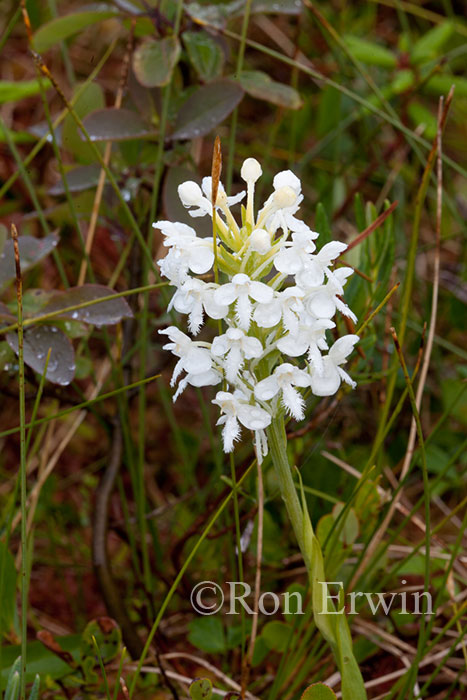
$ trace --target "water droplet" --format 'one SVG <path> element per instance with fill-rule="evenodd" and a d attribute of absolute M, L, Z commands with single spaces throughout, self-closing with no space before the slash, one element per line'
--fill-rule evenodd
<path fill-rule="evenodd" d="M 72 314 L 72 318 L 75 319 L 76 319 L 80 316 L 79 315 L 78 311 L 74 311 Z"/>
<path fill-rule="evenodd" d="M 43 359 L 45 357 L 45 353 L 43 352 L 36 352 L 36 355 L 37 359 Z"/>
<path fill-rule="evenodd" d="M 57 333 L 58 331 L 59 330 L 55 327 L 51 327 L 51 331 L 54 333 Z"/>

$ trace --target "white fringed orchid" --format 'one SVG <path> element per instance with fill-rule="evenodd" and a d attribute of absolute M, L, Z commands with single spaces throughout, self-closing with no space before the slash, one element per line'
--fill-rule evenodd
<path fill-rule="evenodd" d="M 223 434 L 224 448 L 226 452 L 231 452 L 234 446 L 234 442 L 240 437 L 240 423 L 249 429 L 256 432 L 261 431 L 268 427 L 271 422 L 271 415 L 265 410 L 259 406 L 250 404 L 243 392 L 237 390 L 233 394 L 228 392 L 222 391 L 218 392 L 213 402 L 220 407 L 222 415 L 217 422 L 217 425 L 224 425 Z"/>
<path fill-rule="evenodd" d="M 255 158 L 248 158 L 242 166 L 241 175 L 246 184 L 246 206 L 242 207 L 242 220 L 238 223 L 229 208 L 244 199 L 245 191 L 229 198 L 220 182 L 216 202 L 216 237 L 199 238 L 191 226 L 161 220 L 153 225 L 163 233 L 168 254 L 158 262 L 162 273 L 177 288 L 168 308 L 187 315 L 190 334 L 198 336 L 206 316 L 217 321 L 217 333 L 211 342 L 195 341 L 173 326 L 161 331 L 172 341 L 163 346 L 178 357 L 171 383 L 173 387 L 181 373 L 185 372 L 174 399 L 190 384 L 194 386 L 221 385 L 213 401 L 220 409 L 224 450 L 230 452 L 239 436 L 241 425 L 252 431 L 259 461 L 267 452 L 266 430 L 273 419 L 285 412 L 297 420 L 304 419 L 306 406 L 303 392 L 307 390 L 318 396 L 335 394 L 343 381 L 353 387 L 355 383 L 342 368 L 358 339 L 357 335 L 346 335 L 332 344 L 329 332 L 337 327 L 333 319 L 337 312 L 355 321 L 356 317 L 342 299 L 345 283 L 353 271 L 347 266 L 332 270 L 333 261 L 348 247 L 341 242 L 331 242 L 317 249 L 317 234 L 295 216 L 303 199 L 300 180 L 288 169 L 275 175 L 272 192 L 255 217 L 255 184 L 263 172 Z M 213 214 L 211 178 L 204 178 L 201 187 L 192 180 L 178 187 L 180 199 L 193 218 Z M 199 280 L 195 275 L 210 273 L 216 260 L 220 284 L 214 283 L 214 276 Z"/>
<path fill-rule="evenodd" d="M 260 381 L 255 387 L 254 394 L 261 401 L 266 401 L 270 400 L 278 394 L 282 394 L 282 402 L 287 412 L 297 420 L 304 419 L 304 412 L 305 402 L 302 396 L 294 387 L 299 387 L 304 388 L 310 386 L 311 380 L 310 375 L 305 371 L 289 363 L 284 363 L 275 368 L 271 376 Z"/>

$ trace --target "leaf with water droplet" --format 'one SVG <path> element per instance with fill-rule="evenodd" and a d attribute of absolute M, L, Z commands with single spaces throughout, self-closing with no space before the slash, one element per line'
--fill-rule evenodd
<path fill-rule="evenodd" d="M 42 375 L 44 371 L 47 355 L 50 347 L 51 352 L 46 374 L 46 378 L 53 383 L 61 385 L 67 385 L 73 380 L 75 369 L 75 359 L 73 347 L 67 336 L 56 328 L 54 329 L 49 326 L 44 325 L 24 330 L 24 362 L 35 371 Z M 18 338 L 17 333 L 10 333 L 5 337 L 11 348 L 18 354 Z"/>
<path fill-rule="evenodd" d="M 154 137 L 156 134 L 153 128 L 145 122 L 137 112 L 128 109 L 104 108 L 95 111 L 88 115 L 83 121 L 90 139 L 95 142 L 104 141 L 122 141 L 141 138 Z M 84 142 L 84 136 L 81 137 Z"/>
<path fill-rule="evenodd" d="M 49 254 L 54 249 L 58 242 L 58 235 L 54 233 L 41 239 L 30 236 L 20 236 L 18 239 L 19 252 L 22 272 L 24 272 Z M 6 241 L 3 251 L 0 255 L 0 289 L 6 286 L 9 282 L 15 278 L 15 265 L 13 241 L 11 239 Z"/>
<path fill-rule="evenodd" d="M 244 94 L 242 87 L 233 81 L 226 79 L 218 79 L 199 88 L 183 103 L 177 117 L 172 139 L 181 140 L 190 139 L 206 135 L 226 118 L 238 105 Z"/>
<path fill-rule="evenodd" d="M 132 317 L 132 311 L 124 298 L 118 297 L 70 311 L 65 311 L 60 317 L 68 318 L 99 326 L 116 324 L 124 318 Z M 80 287 L 74 287 L 62 292 L 56 292 L 47 304 L 41 309 L 41 315 L 97 300 L 115 294 L 114 290 L 102 285 L 88 284 Z"/>

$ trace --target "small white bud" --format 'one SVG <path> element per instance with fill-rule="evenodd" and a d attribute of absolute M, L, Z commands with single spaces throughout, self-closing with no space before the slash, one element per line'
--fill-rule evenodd
<path fill-rule="evenodd" d="M 178 193 L 181 201 L 186 206 L 198 205 L 203 196 L 201 189 L 197 183 L 193 181 L 187 181 L 179 185 L 178 189 Z"/>
<path fill-rule="evenodd" d="M 262 174 L 261 164 L 254 158 L 247 158 L 244 162 L 241 169 L 241 176 L 244 181 L 248 183 L 255 183 L 259 178 Z"/>
<path fill-rule="evenodd" d="M 285 186 L 276 190 L 273 196 L 274 204 L 279 208 L 285 208 L 291 206 L 296 202 L 297 196 L 294 190 L 289 186 Z"/>
<path fill-rule="evenodd" d="M 262 229 L 255 229 L 252 233 L 249 240 L 251 250 L 252 250 L 261 254 L 266 254 L 271 248 L 271 236 L 266 230 Z"/>

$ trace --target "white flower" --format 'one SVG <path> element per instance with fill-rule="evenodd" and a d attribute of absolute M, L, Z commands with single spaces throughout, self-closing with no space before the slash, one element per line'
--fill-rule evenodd
<path fill-rule="evenodd" d="M 189 374 L 201 374 L 209 371 L 212 367 L 212 359 L 209 350 L 198 346 L 191 338 L 174 326 L 171 326 L 158 332 L 168 336 L 171 342 L 164 345 L 163 349 L 170 350 L 175 355 L 180 358 L 174 369 L 171 381 L 173 387 L 182 370 Z"/>
<path fill-rule="evenodd" d="M 325 330 L 330 329 L 335 327 L 335 323 L 327 319 L 314 319 L 304 314 L 300 320 L 299 330 L 297 334 L 288 333 L 277 341 L 277 348 L 282 352 L 292 357 L 297 357 L 308 352 L 308 358 L 313 367 L 318 373 L 323 371 L 323 363 L 320 350 L 327 350 L 328 347 L 325 336 Z"/>
<path fill-rule="evenodd" d="M 218 370 L 212 368 L 206 372 L 194 373 L 189 373 L 180 381 L 176 392 L 173 397 L 173 402 L 177 401 L 176 400 L 185 389 L 188 384 L 197 387 L 211 386 L 219 384 L 222 380 L 222 376 Z"/>
<path fill-rule="evenodd" d="M 349 308 L 338 296 L 343 293 L 343 287 L 347 281 L 347 277 L 353 273 L 353 269 L 344 267 L 336 269 L 333 273 L 333 277 L 328 280 L 327 284 L 310 290 L 304 301 L 305 307 L 308 313 L 317 318 L 332 318 L 338 309 L 343 315 L 350 318 L 356 323 L 357 319 L 355 315 Z"/>
<path fill-rule="evenodd" d="M 171 247 L 169 254 L 173 257 L 165 263 L 166 269 L 170 269 L 169 266 L 175 262 L 183 269 L 189 269 L 196 274 L 203 274 L 209 271 L 212 266 L 214 261 L 213 242 L 213 238 L 198 238 L 194 229 L 182 223 L 174 223 L 167 221 L 159 221 L 153 224 L 153 227 L 161 230 L 165 237 L 164 246 Z M 163 259 L 159 261 L 162 271 L 164 268 Z"/>
<path fill-rule="evenodd" d="M 271 234 L 264 229 L 255 229 L 251 233 L 249 241 L 249 247 L 251 251 L 257 252 L 263 255 L 269 252 L 271 248 Z"/>
<path fill-rule="evenodd" d="M 231 383 L 236 383 L 238 375 L 244 364 L 245 359 L 250 359 L 259 357 L 262 353 L 263 349 L 261 342 L 256 338 L 248 336 L 241 330 L 236 328 L 229 328 L 226 333 L 216 337 L 213 342 L 211 348 L 211 352 L 214 357 L 225 357 L 225 367 L 227 380 Z"/>
<path fill-rule="evenodd" d="M 240 427 L 239 422 L 248 429 L 255 431 L 259 431 L 263 430 L 271 424 L 271 415 L 259 406 L 249 404 L 242 393 L 237 391 L 233 393 L 220 391 L 212 402 L 220 407 L 222 415 L 217 422 L 217 425 L 224 425 L 222 433 L 225 452 L 231 452 L 234 446 L 234 442 L 240 437 Z"/>
<path fill-rule="evenodd" d="M 359 339 L 359 335 L 346 335 L 338 339 L 333 345 L 329 351 L 328 355 L 322 358 L 323 362 L 323 369 L 321 373 L 311 369 L 310 373 L 311 379 L 311 388 L 313 393 L 317 396 L 329 396 L 336 393 L 342 380 L 355 389 L 356 384 L 342 368 L 340 365 L 347 361 L 347 357 L 352 351 L 355 344 Z"/>
<path fill-rule="evenodd" d="M 215 292 L 214 299 L 217 304 L 224 305 L 229 305 L 236 301 L 235 310 L 238 323 L 242 329 L 248 330 L 250 326 L 252 311 L 252 305 L 250 298 L 262 303 L 267 303 L 273 299 L 273 292 L 272 288 L 263 283 L 257 281 L 253 281 L 245 274 L 239 273 L 233 276 L 232 281 L 220 286 Z"/>
<path fill-rule="evenodd" d="M 276 255 L 274 259 L 274 265 L 278 271 L 287 274 L 295 274 L 307 268 L 310 264 L 312 260 L 311 254 L 313 253 L 316 247 L 313 241 L 316 236 L 311 232 L 294 232 L 292 235 L 292 241 L 286 242 L 281 250 Z"/>
<path fill-rule="evenodd" d="M 259 213 L 259 221 L 265 219 L 267 227 L 273 234 L 280 226 L 286 234 L 289 231 L 295 232 L 310 233 L 316 238 L 318 234 L 314 234 L 311 230 L 305 223 L 294 216 L 298 209 L 303 198 L 300 181 L 291 170 L 285 170 L 277 174 L 274 178 L 273 182 L 274 192 L 266 201 L 264 207 Z"/>
<path fill-rule="evenodd" d="M 198 217 L 208 215 L 212 216 L 212 177 L 205 177 L 202 181 L 202 189 L 195 181 L 188 181 L 181 184 L 178 188 L 178 193 L 183 205 L 188 208 L 193 207 L 197 207 L 188 211 L 192 217 Z M 227 197 L 223 185 L 219 182 L 216 206 L 219 206 L 225 202 L 227 206 L 231 206 L 243 199 L 245 191 L 231 197 Z"/>
<path fill-rule="evenodd" d="M 273 374 L 259 382 L 255 387 L 254 391 L 256 398 L 262 401 L 266 401 L 271 399 L 279 393 L 282 393 L 282 402 L 289 414 L 293 416 L 296 420 L 300 420 L 304 418 L 304 413 L 305 401 L 298 391 L 294 388 L 295 386 L 304 387 L 310 386 L 311 380 L 310 375 L 306 372 L 289 363 L 283 363 L 275 369 Z"/>
<path fill-rule="evenodd" d="M 343 242 L 333 241 L 324 246 L 316 255 L 310 255 L 306 264 L 296 275 L 296 283 L 305 288 L 321 286 L 326 276 L 329 279 L 335 279 L 335 275 L 330 271 L 329 266 L 333 260 L 339 256 L 348 247 Z"/>
<path fill-rule="evenodd" d="M 189 314 L 189 326 L 190 332 L 194 335 L 198 334 L 203 322 L 204 311 L 210 318 L 217 319 L 221 319 L 226 317 L 230 308 L 226 305 L 220 305 L 215 302 L 214 295 L 216 285 L 206 283 L 199 279 L 190 277 L 177 289 L 169 305 L 168 310 L 174 307 L 179 313 Z"/>
<path fill-rule="evenodd" d="M 296 286 L 292 286 L 276 294 L 275 298 L 267 304 L 258 304 L 254 310 L 253 319 L 259 327 L 266 328 L 271 328 L 278 325 L 282 319 L 286 330 L 295 335 L 298 333 L 299 321 L 299 316 L 304 307 L 302 302 L 305 292 L 300 288 Z"/>

